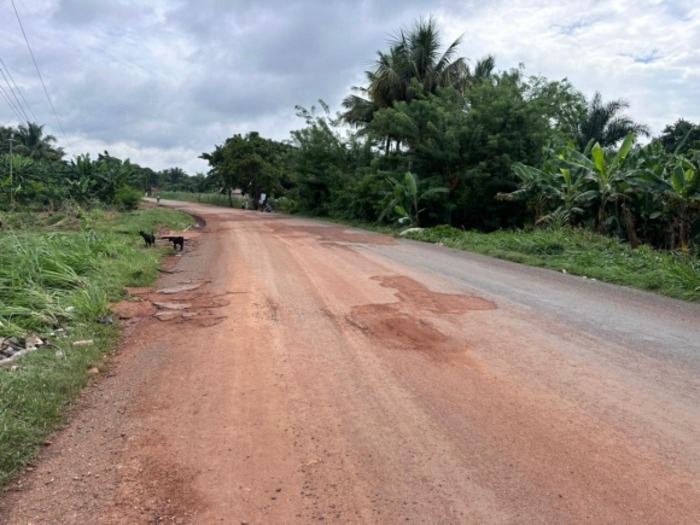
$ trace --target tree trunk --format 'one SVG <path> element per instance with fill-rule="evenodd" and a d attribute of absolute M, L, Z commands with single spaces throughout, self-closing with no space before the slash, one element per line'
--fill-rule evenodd
<path fill-rule="evenodd" d="M 597 222 L 598 222 L 597 226 L 598 232 L 604 235 L 607 234 L 607 228 L 606 224 L 607 220 L 607 215 L 606 210 L 604 205 L 601 205 L 598 212 Z"/>
<path fill-rule="evenodd" d="M 632 248 L 637 248 L 641 244 L 637 236 L 633 217 L 631 212 L 625 204 L 626 203 L 622 203 L 621 207 L 623 212 L 624 219 L 627 232 L 628 242 Z"/>

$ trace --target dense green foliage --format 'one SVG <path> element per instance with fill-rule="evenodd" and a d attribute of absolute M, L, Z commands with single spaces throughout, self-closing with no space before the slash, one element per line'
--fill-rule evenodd
<path fill-rule="evenodd" d="M 345 112 L 334 118 L 323 101 L 320 115 L 315 108 L 296 108 L 305 125 L 294 132 L 285 156 L 271 154 L 255 161 L 269 172 L 290 172 L 288 185 L 283 186 L 290 210 L 342 220 L 387 223 L 399 220 L 422 226 L 444 224 L 483 231 L 563 225 L 577 226 L 628 241 L 633 248 L 643 243 L 659 248 L 697 254 L 700 237 L 700 176 L 698 170 L 700 127 L 681 119 L 644 147 L 637 143 L 638 135 L 648 135 L 648 128 L 622 113 L 629 105 L 624 99 L 605 102 L 599 92 L 588 100 L 566 80 L 556 81 L 526 75 L 523 68 L 498 73 L 492 56 L 479 61 L 472 72 L 465 59 L 455 56 L 458 40 L 441 53 L 439 34 L 432 18 L 401 32 L 389 42 L 389 51 L 380 51 L 373 67 L 367 74 L 367 82 L 343 101 Z M 251 169 L 235 182 L 244 190 L 257 170 Z M 212 172 L 217 173 L 224 161 L 211 158 Z M 246 142 L 238 135 L 227 142 Z M 268 181 L 270 192 L 280 188 Z M 409 194 L 421 199 L 419 207 Z M 255 134 L 255 142 L 265 141 Z M 410 210 L 403 204 L 412 202 Z"/>
<path fill-rule="evenodd" d="M 73 204 L 90 207 L 97 206 L 106 206 L 124 210 L 135 209 L 144 194 L 162 190 L 207 192 L 218 188 L 216 178 L 200 174 L 190 177 L 180 168 L 171 168 L 157 172 L 111 156 L 107 151 L 92 160 L 89 155 L 79 155 L 69 161 L 65 160 L 63 150 L 54 146 L 56 140 L 52 135 L 43 135 L 43 127 L 33 123 L 29 123 L 14 128 L 0 127 L 0 210 L 15 210 L 31 208 L 36 211 L 47 210 L 57 210 Z"/>
<path fill-rule="evenodd" d="M 615 153 L 606 151 L 596 142 L 587 155 L 570 146 L 549 150 L 540 168 L 519 164 L 512 166 L 520 181 L 519 190 L 498 196 L 505 201 L 524 200 L 528 204 L 534 224 L 551 223 L 575 225 L 589 225 L 601 233 L 608 233 L 628 241 L 633 248 L 642 242 L 669 249 L 679 249 L 687 254 L 695 244 L 696 251 L 700 234 L 700 151 L 690 149 L 686 154 L 666 152 L 658 141 L 645 146 L 634 148 L 635 134 L 629 134 Z"/>
<path fill-rule="evenodd" d="M 14 213 L 5 215 L 5 227 L 0 233 L 3 249 L 0 253 L 0 338 L 15 337 L 21 340 L 32 333 L 50 344 L 22 357 L 14 363 L 16 369 L 0 368 L 0 486 L 4 485 L 33 455 L 36 449 L 61 420 L 64 408 L 89 379 L 88 369 L 93 366 L 104 367 L 103 356 L 108 353 L 118 334 L 116 325 L 104 324 L 110 302 L 124 298 L 124 286 L 147 286 L 155 280 L 159 258 L 169 250 L 145 249 L 137 231 L 142 230 L 153 231 L 159 228 L 181 229 L 192 223 L 192 219 L 182 213 L 158 209 L 117 216 L 98 211 L 59 214 Z M 93 344 L 82 346 L 72 345 L 77 340 L 91 340 Z"/>

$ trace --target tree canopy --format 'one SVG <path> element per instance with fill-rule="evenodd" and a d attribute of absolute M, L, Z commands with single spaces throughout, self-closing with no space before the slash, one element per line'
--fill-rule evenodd
<path fill-rule="evenodd" d="M 212 172 L 220 181 L 222 190 L 231 195 L 232 190 L 239 189 L 243 192 L 252 196 L 253 202 L 257 204 L 261 194 L 265 192 L 268 196 L 278 194 L 282 191 L 282 183 L 289 154 L 289 145 L 261 137 L 258 132 L 250 132 L 244 136 L 237 134 L 227 139 L 223 145 L 216 146 L 215 150 L 210 153 L 204 153 L 199 157 L 208 161 Z"/>

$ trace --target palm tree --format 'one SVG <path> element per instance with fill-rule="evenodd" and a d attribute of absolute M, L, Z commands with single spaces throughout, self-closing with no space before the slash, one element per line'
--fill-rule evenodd
<path fill-rule="evenodd" d="M 62 149 L 53 146 L 57 139 L 52 135 L 44 135 L 43 130 L 44 126 L 29 122 L 25 125 L 19 125 L 15 136 L 18 142 L 16 149 L 17 153 L 31 158 L 34 160 L 59 160 L 63 157 L 64 153 Z"/>
<path fill-rule="evenodd" d="M 395 101 L 410 101 L 418 95 L 420 91 L 424 93 L 434 93 L 438 87 L 452 87 L 463 93 L 471 85 L 490 76 L 494 67 L 494 58 L 489 56 L 478 62 L 472 75 L 464 57 L 453 59 L 462 40 L 458 38 L 441 54 L 439 33 L 434 19 L 430 18 L 426 21 L 420 19 L 410 31 L 401 30 L 391 42 L 388 53 L 379 52 L 373 69 L 366 72 L 367 87 L 353 87 L 354 92 L 341 103 L 346 110 L 341 116 L 346 122 L 360 127 L 371 121 L 373 115 L 377 110 L 392 106 Z"/>
<path fill-rule="evenodd" d="M 621 98 L 607 103 L 603 103 L 601 94 L 597 91 L 592 99 L 587 103 L 585 119 L 579 124 L 577 132 L 577 144 L 581 151 L 585 151 L 597 143 L 604 148 L 613 148 L 631 133 L 648 136 L 650 132 L 648 126 L 637 123 L 625 115 L 619 115 L 622 110 L 629 108 L 629 103 Z"/>

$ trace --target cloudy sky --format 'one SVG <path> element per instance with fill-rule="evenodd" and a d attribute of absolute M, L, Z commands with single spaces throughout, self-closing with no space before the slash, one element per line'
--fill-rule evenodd
<path fill-rule="evenodd" d="M 460 55 L 474 61 L 492 53 L 500 71 L 524 64 L 526 73 L 569 80 L 588 97 L 600 90 L 605 101 L 624 97 L 631 105 L 629 116 L 650 126 L 655 134 L 680 117 L 700 123 L 700 4 L 695 0 L 487 0 L 68 0 L 13 0 L 57 116 L 52 111 L 30 56 L 11 0 L 0 0 L 0 70 L 11 73 L 14 83 L 0 75 L 0 85 L 10 97 L 9 85 L 18 87 L 29 106 L 28 116 L 56 137 L 70 156 L 107 150 L 113 155 L 158 170 L 177 166 L 192 174 L 209 169 L 198 156 L 234 134 L 258 130 L 264 137 L 286 140 L 291 130 L 303 127 L 294 110 L 296 104 L 308 107 L 323 98 L 336 112 L 351 86 L 363 83 L 365 70 L 370 68 L 378 50 L 387 50 L 389 40 L 401 28 L 409 28 L 420 18 L 435 17 L 446 44 L 463 35 Z M 17 125 L 21 121 L 0 93 L 0 125 Z"/>

